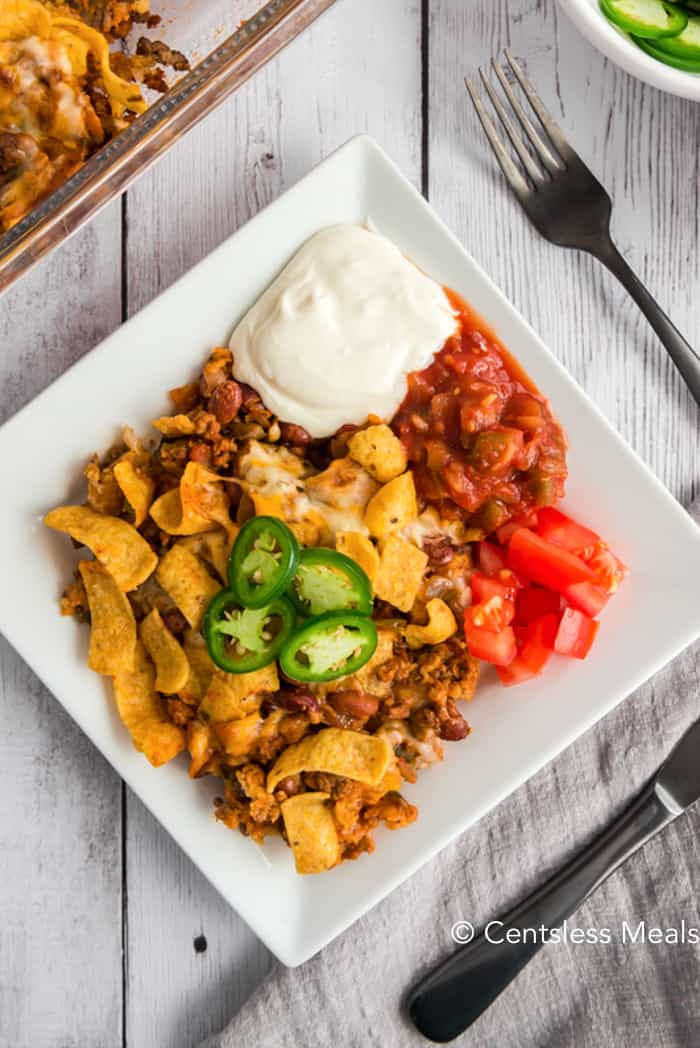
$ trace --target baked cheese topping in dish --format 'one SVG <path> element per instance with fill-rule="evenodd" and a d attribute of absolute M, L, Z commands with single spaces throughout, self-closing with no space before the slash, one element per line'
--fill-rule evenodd
<path fill-rule="evenodd" d="M 114 39 L 123 40 L 134 21 L 153 27 L 160 19 L 149 14 L 148 0 L 104 0 L 100 29 L 84 23 L 73 10 L 45 0 L 0 0 L 0 233 L 10 228 L 67 179 L 103 144 L 124 129 L 148 107 L 140 85 L 162 92 L 168 88 L 161 66 L 186 69 L 187 59 L 158 41 L 140 40 L 135 54 L 109 50 Z"/>
<path fill-rule="evenodd" d="M 313 438 L 328 437 L 344 424 L 362 424 L 370 414 L 385 420 L 392 418 L 407 393 L 407 373 L 425 368 L 455 330 L 459 321 L 442 287 L 419 270 L 386 238 L 357 225 L 337 225 L 323 230 L 308 240 L 237 326 L 230 343 L 235 358 L 234 376 L 257 390 L 266 406 L 281 419 L 304 427 Z"/>

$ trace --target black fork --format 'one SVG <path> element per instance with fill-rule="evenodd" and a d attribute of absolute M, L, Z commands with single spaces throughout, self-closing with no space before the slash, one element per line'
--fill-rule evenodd
<path fill-rule="evenodd" d="M 483 69 L 479 70 L 483 87 L 522 166 L 512 158 L 484 105 L 475 80 L 465 79 L 466 86 L 480 121 L 506 179 L 533 224 L 547 240 L 561 246 L 586 251 L 601 261 L 620 281 L 640 307 L 683 377 L 696 402 L 700 405 L 700 359 L 629 266 L 612 241 L 610 230 L 612 203 L 608 193 L 569 144 L 514 57 L 506 49 L 505 59 L 537 118 L 539 129 L 518 98 L 501 65 L 492 59 L 491 66 L 503 93 L 500 97 Z M 513 115 L 521 127 L 518 131 Z"/>

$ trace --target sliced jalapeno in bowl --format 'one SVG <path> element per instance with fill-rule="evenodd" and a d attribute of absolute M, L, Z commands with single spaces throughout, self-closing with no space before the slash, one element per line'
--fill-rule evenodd
<path fill-rule="evenodd" d="M 288 595 L 302 616 L 317 616 L 327 612 L 341 610 L 355 611 L 365 615 L 371 615 L 373 601 L 370 581 L 364 571 L 354 560 L 334 550 L 319 547 L 303 549 Z"/>
<path fill-rule="evenodd" d="M 647 53 L 668 65 L 692 73 L 700 73 L 700 15 L 691 15 L 685 28 L 678 35 L 661 39 L 651 40 L 636 38 L 636 43 Z"/>
<path fill-rule="evenodd" d="M 229 588 L 219 592 L 211 601 L 206 612 L 203 625 L 203 632 L 209 655 L 218 667 L 229 673 L 248 673 L 266 666 L 276 659 L 284 645 L 293 633 L 297 618 L 295 610 L 289 601 L 282 597 L 276 599 L 264 608 L 249 608 L 243 607 L 236 593 Z"/>
<path fill-rule="evenodd" d="M 277 518 L 266 516 L 257 516 L 248 521 L 243 527 L 237 537 L 229 558 L 228 568 L 229 584 L 243 606 L 252 609 L 263 608 L 286 591 L 299 563 L 299 546 L 295 537 L 289 528 Z"/>
<path fill-rule="evenodd" d="M 666 0 L 600 0 L 601 9 L 611 22 L 638 38 L 656 40 L 666 37 L 673 37 L 682 32 L 688 23 L 688 16 L 681 6 Z"/>
<path fill-rule="evenodd" d="M 354 673 L 369 661 L 376 649 L 378 640 L 376 626 L 370 618 L 355 612 L 342 611 L 328 613 L 309 619 L 293 632 L 283 646 L 279 656 L 279 667 L 288 679 L 303 683 L 330 681 Z"/>

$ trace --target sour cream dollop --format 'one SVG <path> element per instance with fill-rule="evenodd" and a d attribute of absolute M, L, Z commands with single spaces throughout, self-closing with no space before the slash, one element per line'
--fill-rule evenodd
<path fill-rule="evenodd" d="M 455 329 L 457 321 L 443 288 L 423 273 L 386 238 L 361 226 L 339 225 L 322 230 L 307 241 L 236 327 L 230 344 L 234 354 L 234 377 L 256 388 L 266 406 L 282 420 L 303 426 L 315 438 L 329 436 L 345 423 L 362 424 L 370 413 L 388 421 L 395 413 L 407 392 L 407 372 L 425 368 Z"/>

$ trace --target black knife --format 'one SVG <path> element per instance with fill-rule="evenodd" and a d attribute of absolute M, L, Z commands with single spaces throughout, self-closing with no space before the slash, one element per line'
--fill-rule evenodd
<path fill-rule="evenodd" d="M 410 1017 L 419 1031 L 432 1041 L 442 1043 L 452 1040 L 473 1023 L 510 983 L 546 942 L 545 935 L 522 934 L 524 929 L 557 929 L 606 878 L 652 837 L 700 799 L 700 721 L 696 721 L 685 733 L 651 782 L 631 805 L 597 840 L 546 883 L 500 920 L 496 942 L 488 940 L 483 933 L 438 965 L 410 991 L 407 1002 Z M 516 941 L 510 943 L 504 938 L 510 928 L 518 930 L 510 936 Z"/>

